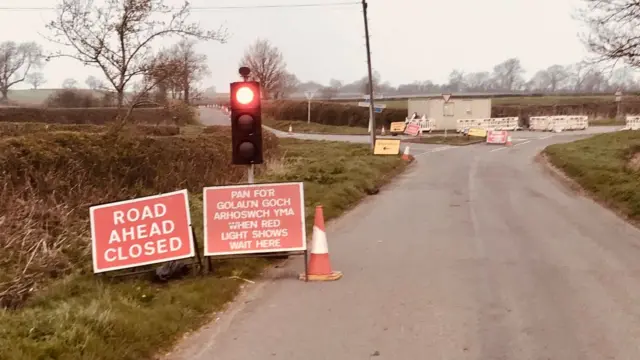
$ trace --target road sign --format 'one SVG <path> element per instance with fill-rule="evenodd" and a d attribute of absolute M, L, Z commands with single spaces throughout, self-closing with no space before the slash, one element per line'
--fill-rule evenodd
<path fill-rule="evenodd" d="M 487 135 L 487 130 L 480 128 L 470 128 L 467 133 L 467 135 L 471 136 L 482 137 L 486 137 Z"/>
<path fill-rule="evenodd" d="M 394 133 L 403 132 L 404 132 L 406 125 L 406 123 L 404 122 L 392 122 L 390 125 L 390 132 Z"/>
<path fill-rule="evenodd" d="M 203 189 L 204 209 L 204 256 L 299 251 L 306 250 L 305 209 L 304 205 L 303 182 L 295 183 L 278 183 L 230 186 L 208 187 Z"/>
<path fill-rule="evenodd" d="M 90 214 L 93 262 L 94 273 L 110 271 L 193 257 L 195 253 L 192 235 L 187 190 L 182 190 L 175 192 L 94 206 L 90 208 Z"/>
<path fill-rule="evenodd" d="M 445 102 L 445 103 L 449 102 L 451 95 L 450 93 L 446 94 L 443 94 L 442 96 Z"/>
<path fill-rule="evenodd" d="M 374 150 L 374 155 L 395 155 L 399 154 L 400 150 L 400 140 L 390 139 L 376 139 Z"/>
<path fill-rule="evenodd" d="M 506 144 L 508 135 L 507 131 L 501 130 L 503 131 L 499 131 L 493 130 L 495 131 L 488 131 L 487 136 L 486 143 L 491 144 Z"/>
<path fill-rule="evenodd" d="M 315 95 L 315 91 L 305 91 L 305 98 L 306 96 L 307 100 L 311 100 L 314 96 Z"/>
<path fill-rule="evenodd" d="M 621 102 L 622 98 L 622 93 L 621 91 L 617 91 L 615 94 L 616 98 L 615 99 L 616 102 Z"/>
<path fill-rule="evenodd" d="M 406 126 L 404 133 L 411 136 L 416 136 L 419 134 L 420 130 L 420 125 L 416 123 L 411 123 L 407 125 Z"/>
<path fill-rule="evenodd" d="M 380 113 L 386 108 L 386 104 L 374 104 L 374 112 L 379 113 Z M 360 107 L 370 107 L 370 102 L 359 102 L 358 105 Z"/>
<path fill-rule="evenodd" d="M 374 99 L 383 99 L 384 97 L 384 95 L 382 94 L 375 94 L 374 97 Z M 363 97 L 365 100 L 366 101 L 368 102 L 370 98 L 370 95 L 366 94 Z"/>

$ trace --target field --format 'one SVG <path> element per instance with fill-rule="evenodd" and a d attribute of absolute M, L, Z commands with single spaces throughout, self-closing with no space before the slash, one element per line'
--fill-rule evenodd
<path fill-rule="evenodd" d="M 165 350 L 185 332 L 201 326 L 236 295 L 245 279 L 255 278 L 270 262 L 259 258 L 239 260 L 214 261 L 214 273 L 209 275 L 188 274 L 183 278 L 164 283 L 155 282 L 145 275 L 117 279 L 92 275 L 89 240 L 88 207 L 92 204 L 137 197 L 185 188 L 189 190 L 193 223 L 198 239 L 202 239 L 202 186 L 243 182 L 245 175 L 245 168 L 230 166 L 230 128 L 224 127 L 184 126 L 176 136 L 175 130 L 147 130 L 152 127 L 142 125 L 129 127 L 120 137 L 107 136 L 107 126 L 89 125 L 15 124 L 3 123 L 0 148 L 3 188 L 0 192 L 0 219 L 5 225 L 0 230 L 0 235 L 5 241 L 0 249 L 0 355 L 3 360 L 60 359 L 133 360 L 150 359 L 159 351 Z M 368 146 L 331 142 L 315 142 L 290 139 L 279 139 L 265 132 L 265 165 L 257 166 L 256 179 L 262 182 L 305 181 L 306 224 L 311 231 L 315 204 L 323 204 L 326 221 L 335 218 L 403 170 L 406 164 L 399 156 L 383 157 L 369 155 Z"/>
<path fill-rule="evenodd" d="M 552 145 L 546 148 L 544 153 L 552 164 L 563 172 L 597 200 L 601 203 L 610 207 L 636 223 L 640 223 L 640 131 L 621 131 L 613 133 L 603 134 L 590 138 L 569 143 Z"/>

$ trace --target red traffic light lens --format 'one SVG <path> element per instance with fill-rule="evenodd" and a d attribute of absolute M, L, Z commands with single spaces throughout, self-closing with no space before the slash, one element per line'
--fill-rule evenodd
<path fill-rule="evenodd" d="M 244 86 L 246 87 L 242 87 L 236 92 L 235 96 L 237 101 L 241 104 L 246 105 L 252 102 L 255 96 L 253 91 L 251 88 Z"/>

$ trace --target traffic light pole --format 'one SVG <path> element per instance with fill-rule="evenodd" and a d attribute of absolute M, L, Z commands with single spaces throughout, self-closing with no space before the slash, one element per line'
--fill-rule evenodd
<path fill-rule="evenodd" d="M 250 164 L 248 167 L 248 171 L 247 175 L 248 183 L 250 184 L 254 184 L 254 164 Z"/>
<path fill-rule="evenodd" d="M 374 107 L 373 84 L 372 73 L 371 58 L 369 36 L 367 13 L 367 5 L 366 0 L 362 0 L 363 13 L 364 17 L 365 36 L 366 40 L 367 62 L 368 71 L 369 87 L 369 93 L 370 99 L 369 110 L 370 120 L 369 124 L 370 128 L 370 142 L 371 150 L 373 151 L 375 147 L 376 133 L 376 128 Z"/>

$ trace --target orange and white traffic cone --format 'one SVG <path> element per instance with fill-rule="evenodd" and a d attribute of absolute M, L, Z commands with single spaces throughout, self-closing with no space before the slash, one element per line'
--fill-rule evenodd
<path fill-rule="evenodd" d="M 289 134 L 293 133 L 292 132 L 292 125 L 290 124 L 288 131 Z"/>
<path fill-rule="evenodd" d="M 385 130 L 384 126 L 382 126 L 381 135 L 385 135 Z"/>
<path fill-rule="evenodd" d="M 405 148 L 404 152 L 402 156 L 402 159 L 408 161 L 410 160 L 410 156 L 409 158 L 410 152 L 408 144 Z"/>
<path fill-rule="evenodd" d="M 315 217 L 315 221 L 313 231 L 310 257 L 307 270 L 307 274 L 300 274 L 300 280 L 319 281 L 331 281 L 340 279 L 343 275 L 340 271 L 333 271 L 331 267 L 328 250 L 328 247 L 324 223 L 323 210 L 322 206 L 316 206 Z"/>
<path fill-rule="evenodd" d="M 512 146 L 512 140 L 511 135 L 507 133 L 506 147 L 507 146 Z"/>

